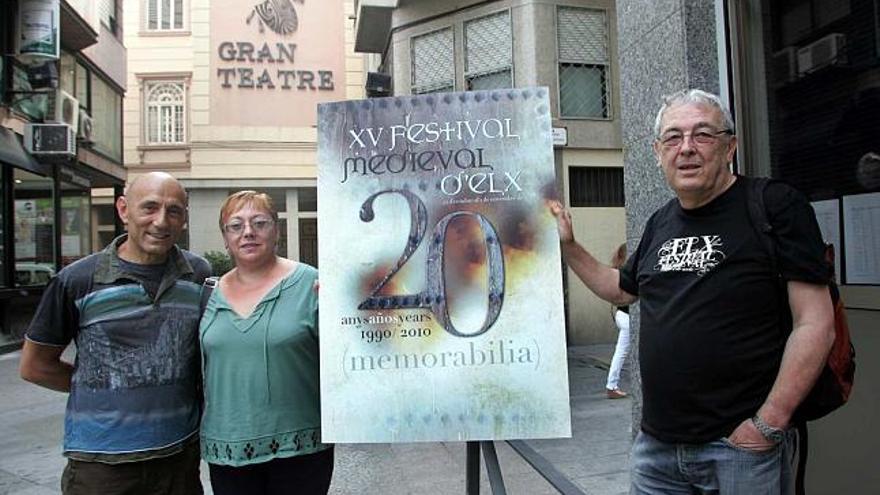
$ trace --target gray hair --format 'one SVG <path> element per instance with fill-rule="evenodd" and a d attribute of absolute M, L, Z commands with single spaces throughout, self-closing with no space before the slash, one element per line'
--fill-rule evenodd
<path fill-rule="evenodd" d="M 672 106 L 683 104 L 696 104 L 703 105 L 715 108 L 721 113 L 724 128 L 729 129 L 735 134 L 735 127 L 732 116 L 729 110 L 717 95 L 698 89 L 685 89 L 663 97 L 663 103 L 655 118 L 654 129 L 655 136 L 659 137 L 661 128 L 661 124 L 664 113 Z"/>

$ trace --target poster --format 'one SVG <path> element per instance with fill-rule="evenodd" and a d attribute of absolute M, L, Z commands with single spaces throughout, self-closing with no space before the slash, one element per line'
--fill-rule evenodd
<path fill-rule="evenodd" d="M 547 88 L 531 88 L 399 97 L 323 104 L 318 107 L 318 232 L 319 236 L 322 428 L 324 442 L 396 442 L 496 440 L 571 436 L 559 239 L 547 202 L 557 195 Z"/>
<path fill-rule="evenodd" d="M 845 260 L 846 284 L 880 284 L 880 193 L 869 193 L 843 197 L 843 212 L 846 255 Z"/>

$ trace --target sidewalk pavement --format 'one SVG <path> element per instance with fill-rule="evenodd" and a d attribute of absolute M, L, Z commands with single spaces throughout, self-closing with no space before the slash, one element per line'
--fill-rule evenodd
<path fill-rule="evenodd" d="M 605 398 L 604 383 L 607 366 L 613 351 L 613 345 L 596 345 L 569 348 L 569 365 L 573 437 L 568 439 L 531 440 L 526 443 L 585 493 L 591 495 L 615 495 L 629 493 L 628 456 L 630 445 L 631 399 L 609 400 Z M 60 493 L 60 476 L 66 460 L 60 455 L 60 442 L 66 396 L 25 383 L 18 376 L 18 351 L 0 356 L 0 453 L 0 495 L 47 495 Z M 337 446 L 335 469 L 330 493 L 338 495 L 360 494 L 465 494 L 465 474 L 466 444 L 459 442 L 436 443 L 386 444 L 346 444 Z M 494 442 L 507 491 L 512 495 L 550 495 L 558 492 L 505 442 Z M 481 493 L 491 494 L 484 463 L 481 468 Z M 206 467 L 203 463 L 202 476 L 206 494 L 211 494 Z M 622 386 L 627 390 L 628 382 L 626 378 Z"/>

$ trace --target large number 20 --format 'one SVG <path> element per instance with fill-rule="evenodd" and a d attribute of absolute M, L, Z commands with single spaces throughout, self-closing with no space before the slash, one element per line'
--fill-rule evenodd
<path fill-rule="evenodd" d="M 390 189 L 375 193 L 366 199 L 360 210 L 360 220 L 370 222 L 376 217 L 373 208 L 374 199 L 383 194 L 399 194 L 405 198 L 409 206 L 411 223 L 406 247 L 397 262 L 358 307 L 362 310 L 418 308 L 429 308 L 446 331 L 458 337 L 473 337 L 485 333 L 496 321 L 503 306 L 505 278 L 502 250 L 495 228 L 485 217 L 475 212 L 463 211 L 449 213 L 438 221 L 431 235 L 426 264 L 427 288 L 418 294 L 394 295 L 378 294 L 394 275 L 404 266 L 423 240 L 427 229 L 427 212 L 423 201 L 410 191 L 398 189 Z M 478 221 L 484 238 L 488 265 L 488 311 L 480 328 L 472 332 L 461 331 L 454 326 L 449 315 L 444 272 L 444 249 L 446 233 L 449 224 L 458 217 L 472 217 Z"/>

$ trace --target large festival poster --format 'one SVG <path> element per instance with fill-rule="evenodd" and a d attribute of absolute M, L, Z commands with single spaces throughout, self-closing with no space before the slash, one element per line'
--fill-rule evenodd
<path fill-rule="evenodd" d="M 322 428 L 324 442 L 394 442 L 490 440 L 564 437 L 571 435 L 559 239 L 547 202 L 557 196 L 547 88 L 528 88 L 385 98 L 318 105 L 318 203 Z"/>

